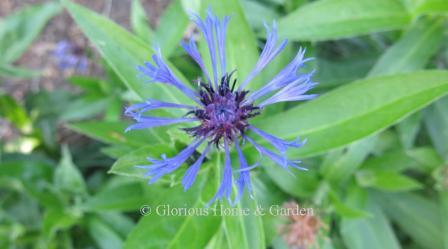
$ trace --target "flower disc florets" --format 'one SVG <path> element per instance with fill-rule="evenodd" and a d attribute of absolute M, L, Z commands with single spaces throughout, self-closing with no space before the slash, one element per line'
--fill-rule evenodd
<path fill-rule="evenodd" d="M 245 97 L 250 91 L 241 91 L 234 89 L 238 80 L 232 78 L 232 73 L 223 76 L 217 90 L 214 90 L 211 84 L 200 83 L 201 90 L 199 92 L 201 102 L 204 106 L 188 113 L 196 118 L 200 121 L 200 125 L 192 128 L 184 128 L 191 135 L 197 137 L 209 137 L 210 142 L 214 143 L 218 148 L 223 139 L 230 141 L 242 137 L 249 126 L 248 119 L 259 114 L 259 108 L 251 104 L 244 104 Z"/>

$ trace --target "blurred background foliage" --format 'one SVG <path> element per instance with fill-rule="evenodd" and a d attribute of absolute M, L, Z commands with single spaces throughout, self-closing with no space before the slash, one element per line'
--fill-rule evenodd
<path fill-rule="evenodd" d="M 68 1 L 27 1 L 1 0 L 0 12 L 0 248 L 230 248 L 413 249 L 448 249 L 448 96 L 448 51 L 447 40 L 448 0 L 174 0 L 168 1 L 140 0 Z M 187 11 L 202 12 L 209 6 L 220 15 L 231 15 L 228 37 L 229 63 L 241 78 L 251 69 L 264 42 L 264 24 L 277 20 L 280 36 L 291 41 L 286 50 L 251 86 L 261 85 L 288 63 L 300 46 L 307 47 L 307 55 L 315 58 L 307 70 L 317 69 L 315 80 L 321 84 L 314 90 L 322 96 L 306 104 L 277 106 L 268 110 L 254 122 L 284 139 L 299 135 L 308 138 L 309 144 L 291 155 L 302 158 L 309 171 L 289 174 L 266 162 L 252 173 L 256 198 L 252 200 L 246 197 L 237 207 L 267 207 L 295 203 L 315 209 L 315 217 L 246 216 L 141 216 L 139 210 L 142 205 L 170 204 L 174 207 L 204 207 L 216 189 L 215 157 L 208 161 L 193 188 L 185 193 L 179 185 L 179 174 L 148 187 L 142 173 L 132 166 L 145 162 L 146 157 L 174 153 L 183 148 L 190 140 L 178 130 L 161 128 L 151 131 L 123 132 L 129 121 L 122 117 L 123 107 L 149 97 L 178 101 L 177 94 L 162 86 L 144 84 L 144 80 L 136 77 L 135 66 L 149 60 L 153 47 L 159 46 L 181 77 L 191 82 L 201 72 L 178 45 L 183 38 L 196 37 L 204 50 L 201 38 L 189 21 Z"/>

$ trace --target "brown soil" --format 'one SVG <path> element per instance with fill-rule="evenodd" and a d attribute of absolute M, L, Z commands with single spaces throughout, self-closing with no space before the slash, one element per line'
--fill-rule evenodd
<path fill-rule="evenodd" d="M 101 68 L 91 61 L 98 61 L 98 56 L 89 42 L 76 25 L 68 13 L 64 11 L 49 22 L 40 35 L 33 43 L 26 52 L 15 64 L 18 67 L 36 70 L 42 72 L 42 76 L 31 79 L 11 79 L 13 78 L 2 79 L 0 86 L 0 93 L 6 93 L 12 96 L 21 103 L 27 92 L 36 92 L 42 90 L 46 90 L 50 91 L 58 88 L 66 89 L 71 87 L 64 79 L 74 73 L 73 71 L 63 71 L 58 68 L 54 57 L 50 56 L 58 41 L 67 40 L 86 51 L 93 51 L 89 65 L 87 75 L 101 77 L 102 73 Z M 106 16 L 129 30 L 129 16 L 132 0 L 72 0 Z M 51 0 L 0 0 L 0 20 L 20 9 L 29 5 L 48 2 Z M 150 18 L 150 23 L 153 27 L 157 25 L 157 21 L 166 6 L 169 4 L 170 0 L 140 0 Z M 4 120 L 0 119 L 0 125 L 1 129 L 0 136 L 1 140 L 8 140 L 17 135 L 15 130 Z"/>

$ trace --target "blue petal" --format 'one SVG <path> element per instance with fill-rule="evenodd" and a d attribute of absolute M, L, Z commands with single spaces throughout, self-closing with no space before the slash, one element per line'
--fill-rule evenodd
<path fill-rule="evenodd" d="M 145 112 L 148 111 L 156 109 L 165 108 L 178 108 L 191 109 L 195 109 L 195 107 L 190 105 L 187 105 L 172 103 L 160 101 L 159 100 L 147 99 L 146 101 L 142 103 L 138 103 L 128 107 L 125 110 L 125 114 L 129 116 L 134 117 L 137 115 L 140 115 Z"/>
<path fill-rule="evenodd" d="M 148 158 L 152 165 L 142 166 L 136 166 L 147 170 L 145 176 L 150 176 L 153 178 L 147 183 L 151 184 L 157 181 L 161 177 L 174 171 L 180 167 L 195 151 L 200 144 L 206 139 L 202 138 L 203 139 L 198 139 L 188 146 L 175 156 L 171 158 L 167 158 L 163 155 L 161 160 L 156 159 Z"/>
<path fill-rule="evenodd" d="M 290 84 L 294 84 L 295 85 L 301 82 L 305 82 L 309 80 L 310 75 L 298 74 L 297 72 L 299 68 L 303 67 L 305 62 L 309 61 L 311 59 L 304 59 L 305 49 L 300 49 L 295 58 L 282 70 L 268 83 L 266 85 L 252 93 L 248 98 L 246 102 L 253 102 L 259 98 L 271 92 L 275 91 L 284 87 Z"/>
<path fill-rule="evenodd" d="M 225 163 L 222 181 L 221 184 L 213 198 L 208 202 L 207 207 L 218 199 L 227 198 L 229 203 L 232 203 L 231 199 L 232 187 L 232 170 L 231 163 L 230 154 L 228 146 L 228 143 L 226 139 L 224 139 L 225 155 Z"/>
<path fill-rule="evenodd" d="M 192 20 L 198 27 L 203 34 L 208 46 L 210 56 L 213 70 L 214 78 L 214 84 L 217 90 L 218 82 L 217 66 L 216 53 L 216 48 L 214 36 L 214 28 L 215 24 L 217 21 L 217 17 L 213 15 L 210 9 L 209 10 L 208 8 L 206 17 L 203 21 L 198 15 L 194 14 L 191 15 Z"/>
<path fill-rule="evenodd" d="M 258 105 L 258 106 L 262 108 L 269 105 L 281 102 L 300 101 L 305 100 L 309 100 L 317 97 L 317 94 L 304 94 L 318 84 L 311 82 L 311 78 L 306 78 L 304 82 L 300 82 L 299 84 L 291 83 L 279 91 L 275 94 Z M 311 77 L 312 73 L 311 72 L 310 77 Z"/>
<path fill-rule="evenodd" d="M 210 144 L 207 145 L 207 146 L 199 158 L 198 158 L 194 164 L 189 167 L 185 174 L 183 178 L 182 183 L 184 187 L 184 191 L 185 191 L 191 187 L 195 180 L 200 167 L 208 152 L 210 147 Z"/>
<path fill-rule="evenodd" d="M 148 77 L 153 81 L 161 82 L 164 83 L 169 84 L 177 88 L 197 103 L 202 105 L 198 98 L 198 94 L 179 80 L 178 78 L 167 65 L 164 61 L 161 54 L 159 49 L 152 57 L 154 64 L 147 62 L 144 63 L 144 66 L 138 66 L 137 70 Z"/>
<path fill-rule="evenodd" d="M 127 132 L 131 130 L 140 129 L 150 128 L 169 125 L 180 123 L 197 121 L 197 119 L 193 118 L 166 118 L 160 117 L 142 116 L 138 115 L 133 118 L 138 122 L 134 124 L 133 124 L 126 128 L 125 132 Z"/>
<path fill-rule="evenodd" d="M 288 148 L 289 147 L 293 147 L 297 148 L 303 146 L 306 142 L 306 140 L 300 142 L 300 138 L 294 139 L 296 140 L 288 141 L 284 140 L 272 135 L 265 132 L 255 127 L 250 125 L 249 128 L 251 130 L 274 146 L 281 154 L 285 154 Z"/>
<path fill-rule="evenodd" d="M 216 20 L 215 25 L 216 33 L 218 44 L 218 50 L 220 59 L 221 69 L 221 77 L 224 77 L 227 71 L 226 70 L 226 33 L 229 20 L 230 22 L 230 17 L 226 16 L 225 16 L 222 21 Z"/>
<path fill-rule="evenodd" d="M 272 26 L 272 31 L 266 23 L 265 25 L 267 36 L 266 43 L 254 68 L 248 75 L 241 85 L 240 84 L 239 90 L 241 90 L 258 74 L 282 51 L 286 45 L 288 41 L 286 39 L 281 42 L 279 46 L 276 47 L 277 42 L 278 38 L 277 33 L 277 26 L 275 21 Z"/>
<path fill-rule="evenodd" d="M 210 86 L 211 82 L 212 82 L 209 74 L 207 70 L 206 69 L 201 56 L 197 47 L 193 39 L 190 39 L 189 43 L 181 42 L 181 45 L 183 48 L 190 56 L 200 67 L 202 71 L 206 77 L 208 82 Z"/>
<path fill-rule="evenodd" d="M 297 164 L 301 162 L 297 160 L 288 160 L 286 156 L 284 155 L 279 155 L 261 146 L 249 137 L 245 136 L 244 138 L 248 140 L 250 143 L 254 145 L 258 152 L 262 155 L 266 156 L 272 161 L 279 165 L 284 169 L 288 169 L 288 167 L 291 167 L 303 170 L 307 170 L 308 169 L 301 167 Z"/>
<path fill-rule="evenodd" d="M 236 197 L 234 203 L 236 203 L 240 200 L 244 193 L 244 190 L 246 187 L 251 198 L 253 198 L 251 183 L 250 174 L 250 169 L 257 165 L 251 166 L 249 166 L 245 158 L 243 153 L 240 148 L 238 142 L 235 142 L 235 147 L 238 153 L 239 160 L 240 164 L 240 172 L 239 170 L 240 175 L 238 179 L 237 178 L 236 183 L 238 190 L 238 192 Z"/>

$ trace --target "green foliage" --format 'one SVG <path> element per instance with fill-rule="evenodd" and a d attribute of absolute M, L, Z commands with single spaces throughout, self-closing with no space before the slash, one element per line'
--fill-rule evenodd
<path fill-rule="evenodd" d="M 161 16 L 157 26 L 151 26 L 142 1 L 133 0 L 130 13 L 131 33 L 106 17 L 70 0 L 62 0 L 61 4 L 101 56 L 104 77 L 74 76 L 67 79 L 72 90 L 39 91 L 27 94 L 20 100 L 0 90 L 0 117 L 13 127 L 15 137 L 0 141 L 0 248 L 251 248 L 288 248 L 285 238 L 286 227 L 293 222 L 304 227 L 304 222 L 268 213 L 264 215 L 215 215 L 216 210 L 224 208 L 239 210 L 278 207 L 291 200 L 314 209 L 317 229 L 311 231 L 317 242 L 312 248 L 332 249 L 399 248 L 448 249 L 448 142 L 448 49 L 446 43 L 448 3 L 444 0 L 215 0 L 172 0 Z M 250 162 L 260 160 L 260 165 L 251 171 L 254 194 L 253 200 L 246 193 L 236 207 L 219 201 L 210 207 L 206 206 L 218 187 L 222 176 L 222 157 L 217 152 L 207 157 L 191 189 L 183 191 L 181 182 L 187 166 L 149 186 L 143 170 L 134 166 L 148 164 L 147 157 L 173 156 L 192 141 L 187 134 L 174 127 L 124 132 L 130 121 L 122 117 L 123 107 L 148 98 L 181 103 L 191 101 L 176 89 L 137 76 L 136 67 L 151 59 L 154 47 L 159 47 L 177 76 L 185 82 L 191 82 L 199 76 L 200 70 L 178 45 L 182 39 L 197 39 L 207 67 L 211 66 L 204 39 L 190 29 L 189 11 L 204 15 L 208 6 L 219 16 L 231 15 L 227 37 L 228 69 L 237 69 L 238 80 L 242 81 L 255 65 L 265 38 L 263 24 L 278 20 L 279 37 L 290 39 L 289 46 L 248 86 L 253 90 L 266 83 L 293 58 L 299 47 L 307 47 L 307 55 L 315 58 L 303 71 L 318 69 L 314 80 L 321 84 L 313 91 L 320 97 L 307 103 L 270 106 L 250 124 L 285 139 L 307 138 L 305 147 L 289 151 L 291 157 L 302 159 L 308 171 L 286 171 L 271 163 L 249 146 L 243 148 Z M 61 5 L 51 2 L 27 7 L 3 19 L 0 25 L 0 75 L 7 79 L 14 77 L 40 77 L 38 73 L 13 64 L 26 50 L 51 18 L 60 12 Z M 195 215 L 169 215 L 165 212 L 175 209 L 195 210 Z M 156 113 L 166 116 L 185 114 L 173 111 Z M 62 136 L 67 127 L 70 132 L 69 139 Z M 232 151 L 232 162 L 238 156 Z"/>
<path fill-rule="evenodd" d="M 397 29 L 402 28 L 409 24 L 411 19 L 404 6 L 397 0 L 377 0 L 373 1 L 365 0 L 323 0 L 305 5 L 283 18 L 279 19 L 279 30 L 280 36 L 291 39 L 296 40 L 318 41 L 336 39 L 366 34 L 374 32 Z"/>
<path fill-rule="evenodd" d="M 308 137 L 308 145 L 295 151 L 295 155 L 306 156 L 314 155 L 349 143 L 382 130 L 410 114 L 416 110 L 420 109 L 448 92 L 448 73 L 443 71 L 428 71 L 382 77 L 374 77 L 348 84 L 338 88 L 321 96 L 317 99 L 267 119 L 258 119 L 255 123 L 256 127 L 288 139 L 298 136 Z"/>
<path fill-rule="evenodd" d="M 140 0 L 133 0 L 132 3 L 130 20 L 133 31 L 135 32 L 137 36 L 147 43 L 150 43 L 153 38 L 154 32 L 150 26 L 144 9 L 140 2 Z"/>
<path fill-rule="evenodd" d="M 0 54 L 2 55 L 0 58 L 0 76 L 29 77 L 34 76 L 36 73 L 24 69 L 16 68 L 10 65 L 22 55 L 41 31 L 47 22 L 54 16 L 60 12 L 61 8 L 58 4 L 50 2 L 45 4 L 32 6 L 23 9 L 9 16 L 0 22 Z"/>

